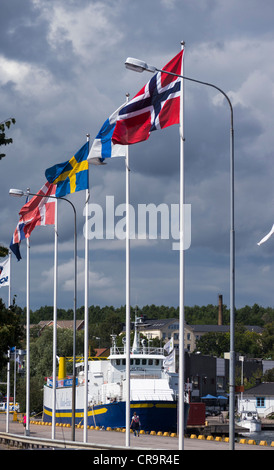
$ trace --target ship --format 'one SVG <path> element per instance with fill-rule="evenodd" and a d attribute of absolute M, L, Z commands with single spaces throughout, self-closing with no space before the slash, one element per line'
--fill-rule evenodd
<path fill-rule="evenodd" d="M 153 431 L 178 432 L 178 375 L 175 371 L 175 350 L 167 356 L 165 349 L 148 346 L 146 340 L 140 340 L 138 328 L 143 319 L 136 317 L 134 339 L 130 354 L 130 411 L 133 416 L 134 410 L 139 416 L 142 431 L 148 432 Z M 108 429 L 126 428 L 126 391 L 127 387 L 126 374 L 126 344 L 119 348 L 116 343 L 116 335 L 112 335 L 112 343 L 109 356 L 103 360 L 95 359 L 88 360 L 88 397 L 87 426 Z M 72 424 L 72 377 L 66 376 L 63 365 L 60 370 L 60 365 L 64 364 L 64 358 L 60 358 L 58 379 L 56 377 L 56 400 L 55 423 Z M 74 424 L 83 424 L 84 418 L 85 388 L 84 361 L 76 362 L 75 401 Z M 52 377 L 48 377 L 44 386 L 43 422 L 52 422 L 53 385 Z M 186 430 L 189 407 L 188 395 L 184 393 L 184 426 Z"/>

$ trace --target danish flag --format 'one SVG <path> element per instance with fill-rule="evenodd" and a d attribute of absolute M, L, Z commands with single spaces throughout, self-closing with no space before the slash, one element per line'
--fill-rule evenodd
<path fill-rule="evenodd" d="M 158 72 L 152 78 L 127 105 L 120 110 L 112 138 L 113 143 L 125 145 L 137 143 L 148 139 L 151 132 L 158 129 L 162 129 L 169 126 L 180 122 L 180 94 L 181 78 L 167 74 L 163 72 Z M 181 68 L 183 53 L 182 49 L 162 70 L 181 75 Z"/>
<path fill-rule="evenodd" d="M 15 230 L 11 241 L 10 248 L 19 261 L 21 257 L 19 248 L 20 242 L 25 238 L 29 238 L 32 231 L 36 226 L 43 225 L 51 225 L 55 224 L 55 199 L 48 196 L 55 196 L 56 186 L 47 182 L 38 192 L 36 196 L 35 196 L 22 207 L 19 213 L 20 217 L 19 221 Z"/>

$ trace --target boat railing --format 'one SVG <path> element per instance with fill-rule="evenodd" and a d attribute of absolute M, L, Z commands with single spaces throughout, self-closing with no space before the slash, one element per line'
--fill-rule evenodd
<path fill-rule="evenodd" d="M 164 349 L 159 347 L 140 347 L 138 348 L 134 348 L 136 349 L 131 348 L 131 354 L 133 355 L 137 354 L 146 355 L 164 355 Z M 125 347 L 119 347 L 115 346 L 110 348 L 110 354 L 113 355 L 117 354 L 120 355 L 125 355 L 126 351 Z"/>

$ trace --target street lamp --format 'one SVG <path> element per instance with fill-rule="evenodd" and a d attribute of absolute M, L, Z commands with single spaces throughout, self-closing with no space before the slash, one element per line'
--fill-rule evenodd
<path fill-rule="evenodd" d="M 61 199 L 69 203 L 73 209 L 74 215 L 74 310 L 73 333 L 73 352 L 72 395 L 72 440 L 75 441 L 75 404 L 76 398 L 75 394 L 76 386 L 76 315 L 77 281 L 77 234 L 76 211 L 75 207 L 71 201 L 63 197 L 50 196 L 46 196 L 41 194 L 31 193 L 29 190 L 25 191 L 18 189 L 9 189 L 9 194 L 14 197 L 33 196 L 52 198 L 57 200 Z M 27 389 L 26 398 L 27 406 L 27 427 L 29 427 L 29 380 L 30 376 L 29 355 L 29 318 L 30 314 L 29 309 L 29 302 L 27 301 L 27 370 Z M 53 386 L 56 382 L 53 376 Z M 54 362 L 56 359 L 56 354 L 53 358 Z M 27 282 L 29 285 L 28 275 L 27 277 Z M 51 411 L 55 414 L 55 409 Z"/>
<path fill-rule="evenodd" d="M 138 59 L 128 57 L 125 63 L 126 68 L 138 72 L 148 71 L 154 73 L 159 72 L 174 76 L 186 80 L 214 88 L 220 92 L 226 99 L 230 109 L 230 182 L 230 360 L 229 401 L 229 414 L 230 418 L 229 423 L 229 441 L 230 449 L 234 450 L 234 437 L 235 433 L 234 412 L 235 390 L 235 356 L 234 345 L 235 321 L 234 317 L 235 303 L 235 241 L 234 218 L 234 138 L 233 115 L 233 109 L 231 101 L 225 92 L 214 84 L 198 80 L 163 70 Z"/>

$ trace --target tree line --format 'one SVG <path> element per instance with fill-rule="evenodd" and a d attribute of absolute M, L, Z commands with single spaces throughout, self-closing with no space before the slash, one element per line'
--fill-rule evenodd
<path fill-rule="evenodd" d="M 264 327 L 266 324 L 274 322 L 274 308 L 270 307 L 263 307 L 256 304 L 252 306 L 247 306 L 235 310 L 235 323 L 238 325 L 250 325 Z M 210 304 L 206 306 L 185 306 L 185 317 L 186 323 L 190 325 L 201 324 L 209 324 L 213 325 L 218 323 L 218 306 Z M 136 316 L 143 316 L 149 319 L 156 319 L 179 318 L 179 307 L 159 306 L 153 304 L 140 307 L 131 307 L 132 318 L 136 312 Z M 89 306 L 89 323 L 94 324 L 105 321 L 109 317 L 115 316 L 121 323 L 125 323 L 125 318 L 126 306 L 117 307 L 111 306 L 99 307 L 101 306 Z M 52 320 L 53 314 L 53 306 L 44 306 L 34 311 L 30 310 L 30 323 L 36 324 L 43 320 Z M 73 309 L 62 309 L 58 308 L 57 315 L 59 320 L 68 320 L 73 318 Z M 223 325 L 229 325 L 230 319 L 230 312 L 227 306 L 223 304 Z M 84 319 L 84 306 L 77 309 L 76 314 L 76 319 Z M 23 322 L 25 318 L 25 309 L 17 308 L 21 313 Z"/>
<path fill-rule="evenodd" d="M 253 307 L 246 306 L 235 311 L 235 348 L 236 352 L 246 356 L 268 359 L 274 359 L 274 309 L 269 307 L 265 308 L 254 303 Z M 52 374 L 52 341 L 53 335 L 52 328 L 47 328 L 40 334 L 38 324 L 41 320 L 49 321 L 53 320 L 53 307 L 45 306 L 30 312 L 30 322 L 32 326 L 30 336 L 30 364 L 31 410 L 38 413 L 42 408 L 44 379 Z M 7 351 L 9 347 L 25 349 L 25 334 L 26 310 L 13 303 L 8 309 L 0 298 L 0 381 L 6 382 L 6 373 Z M 108 306 L 103 307 L 95 306 L 89 306 L 89 343 L 90 355 L 94 355 L 95 348 L 110 347 L 110 334 L 120 334 L 125 323 L 125 306 L 118 307 Z M 210 333 L 203 336 L 197 344 L 197 348 L 202 354 L 222 357 L 224 352 L 229 351 L 229 334 Z M 203 306 L 185 307 L 185 316 L 187 324 L 217 324 L 218 314 L 218 306 L 209 305 Z M 131 320 L 134 321 L 134 317 L 142 315 L 149 319 L 179 318 L 179 309 L 174 307 L 148 305 L 143 307 L 132 307 L 131 312 Z M 57 329 L 57 356 L 72 356 L 72 331 L 67 329 Z M 25 389 L 25 379 L 23 375 L 17 379 L 17 398 L 24 411 Z M 78 331 L 76 339 L 76 355 L 83 356 L 84 346 L 84 331 Z M 73 310 L 58 309 L 57 316 L 59 320 L 73 320 Z M 255 325 L 263 327 L 262 335 L 245 330 L 244 325 Z M 229 324 L 229 310 L 224 304 L 223 309 L 223 324 Z M 84 319 L 84 307 L 79 307 L 76 313 L 77 319 Z M 0 393 L 5 394 L 5 386 L 0 386 Z M 13 386 L 13 377 L 11 373 L 11 391 Z M 70 373 L 70 362 L 66 372 Z"/>

